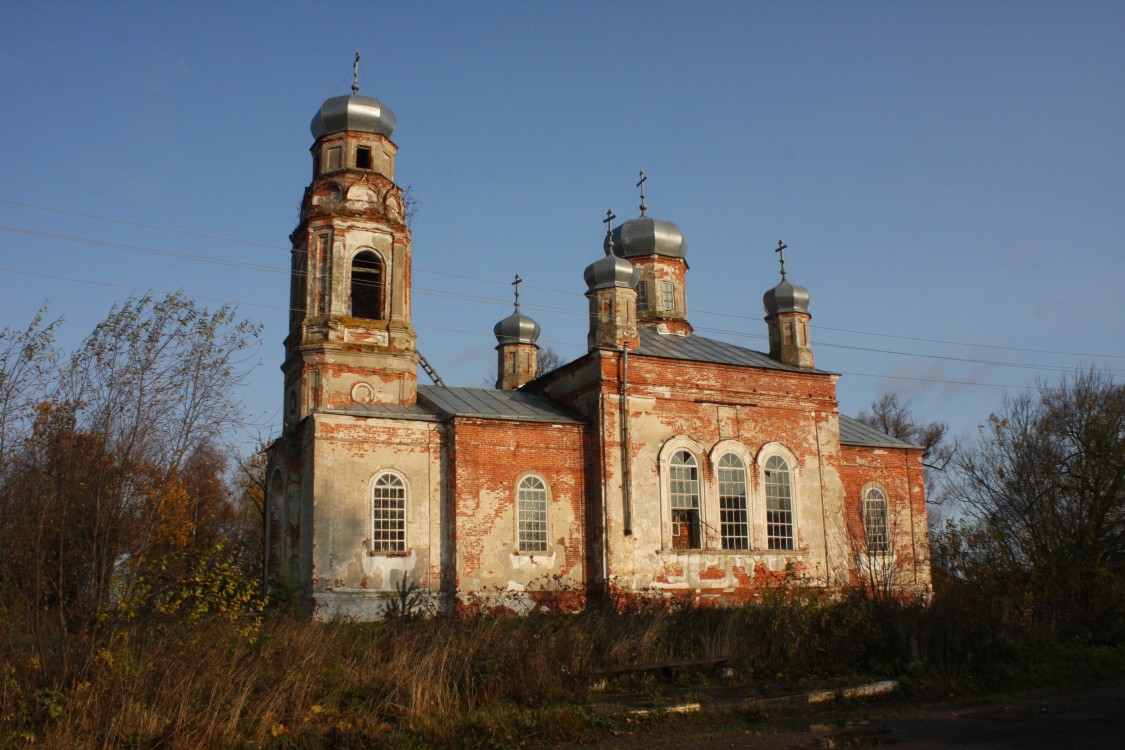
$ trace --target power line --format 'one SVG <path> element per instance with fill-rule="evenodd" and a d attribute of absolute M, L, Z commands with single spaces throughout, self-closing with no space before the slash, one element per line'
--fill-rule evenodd
<path fill-rule="evenodd" d="M 278 267 L 166 250 L 145 246 L 99 240 L 79 236 L 65 235 L 18 227 L 0 226 L 0 230 L 44 238 L 54 239 L 134 252 L 234 267 L 246 270 L 257 270 L 280 274 L 288 274 L 289 270 Z M 878 333 L 818 325 L 817 329 L 940 344 L 1057 355 L 1119 359 L 1125 355 L 1067 352 L 1009 347 Z M 818 341 L 816 345 L 859 351 L 991 365 L 1051 371 L 1067 370 L 1064 366 L 1005 362 L 872 348 Z M 38 206 L 0 199 L 0 202 L 125 224 L 269 248 L 282 249 L 275 246 L 198 233 Z M 511 303 L 506 300 L 475 295 L 416 287 L 415 291 L 424 294 L 505 306 Z M 428 273 L 506 286 L 508 282 L 437 271 L 423 271 Z M 583 313 L 565 308 L 528 304 L 527 308 L 569 315 L 583 315 Z M 695 310 L 701 314 L 748 320 L 757 320 L 750 316 L 702 310 Z M 761 335 L 721 329 L 699 328 L 731 335 L 765 338 Z M 574 296 L 578 293 L 528 285 L 532 288 Z"/>
<path fill-rule="evenodd" d="M 211 263 L 250 270 L 259 270 L 282 274 L 289 273 L 283 269 L 274 267 L 164 250 L 149 247 L 109 242 L 12 227 L 0 226 L 0 230 L 8 231 L 53 239 L 59 239 L 167 257 Z M 1038 365 L 1030 363 L 1018 363 L 899 351 L 818 341 L 816 345 L 847 350 L 923 358 L 1054 372 L 1068 371 L 1068 367 L 1056 365 Z M 416 293 L 504 306 L 511 304 L 506 300 L 424 288 L 414 288 Z M 701 327 L 697 330 L 736 336 L 763 339 L 764 335 L 731 330 Z M 531 305 L 527 308 L 572 315 L 584 315 L 580 312 L 562 308 Z M 275 309 L 288 309 L 275 306 L 259 306 Z M 138 288 L 118 284 L 119 288 Z M 50 276 L 23 272 L 29 275 Z M 1118 374 L 1111 369 L 1111 374 Z M 18 273 L 7 269 L 0 269 Z"/>
<path fill-rule="evenodd" d="M 282 274 L 289 273 L 285 269 L 259 264 L 217 258 L 206 256 L 122 243 L 98 240 L 68 235 L 64 235 L 16 227 L 0 226 L 0 231 L 4 231 L 49 239 L 55 239 L 110 248 L 187 260 L 211 263 L 250 270 L 258 270 Z"/>
<path fill-rule="evenodd" d="M 66 215 L 143 228 L 184 235 L 216 240 L 249 246 L 270 249 L 290 250 L 287 247 L 186 230 L 167 227 L 138 222 L 107 217 L 10 200 L 0 198 L 0 203 Z"/>
<path fill-rule="evenodd" d="M 289 247 L 216 235 L 109 217 L 0 198 L 0 203 L 20 207 L 119 224 L 267 249 L 289 251 Z M 1072 352 L 1008 346 L 922 337 L 817 325 L 818 330 L 948 345 L 1063 356 L 1125 359 L 1125 355 L 1083 352 Z M 508 281 L 415 267 L 414 272 L 449 277 L 502 286 L 508 285 Z M 694 313 L 746 320 L 758 320 L 755 316 L 743 315 L 695 308 Z M 568 296 L 582 296 L 579 292 L 551 288 L 528 283 L 525 288 Z M 113 247 L 118 245 L 79 238 L 74 241 L 87 242 Z M 33 230 L 9 230 L 31 233 Z"/>
<path fill-rule="evenodd" d="M 939 383 L 959 386 L 1001 388 L 1019 390 L 1028 389 L 1029 385 L 984 383 L 960 380 L 927 378 L 847 371 L 840 371 L 840 374 L 861 377 Z M 0 273 L 8 273 L 88 285 L 102 286 L 156 294 L 171 294 L 172 292 L 139 286 L 56 275 L 5 268 L 0 268 Z M 195 299 L 209 300 L 231 305 L 255 307 L 290 312 L 290 308 L 262 303 L 189 293 L 179 292 Z M 476 336 L 489 336 L 489 332 L 415 323 L 415 327 L 427 330 L 436 330 Z M 572 342 L 555 341 L 549 339 L 542 342 L 569 347 L 578 347 Z M 736 335 L 751 337 L 758 337 L 757 335 L 732 332 Z"/>

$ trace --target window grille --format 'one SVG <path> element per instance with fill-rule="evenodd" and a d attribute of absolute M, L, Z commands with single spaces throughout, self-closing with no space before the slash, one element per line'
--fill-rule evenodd
<path fill-rule="evenodd" d="M 794 550 L 792 495 L 789 466 L 785 460 L 779 456 L 772 456 L 767 461 L 765 467 L 765 483 L 767 527 L 767 547 L 772 550 Z"/>
<path fill-rule="evenodd" d="M 721 457 L 717 468 L 719 487 L 720 515 L 720 529 L 723 549 L 739 550 L 749 548 L 749 532 L 746 473 L 744 464 L 736 454 L 728 453 Z"/>
<path fill-rule="evenodd" d="M 888 529 L 888 511 L 886 495 L 879 488 L 871 487 L 865 494 L 863 508 L 863 517 L 867 549 L 869 553 L 885 553 L 889 550 Z"/>
<path fill-rule="evenodd" d="M 405 552 L 405 507 L 406 491 L 404 481 L 394 474 L 384 473 L 376 479 L 373 492 L 373 535 L 372 550 L 383 552 Z"/>
<path fill-rule="evenodd" d="M 637 309 L 647 309 L 648 305 L 647 282 L 645 281 L 639 281 L 637 287 Z"/>
<path fill-rule="evenodd" d="M 521 481 L 517 492 L 518 520 L 518 549 L 524 552 L 547 552 L 547 486 L 539 477 L 529 476 Z"/>
<path fill-rule="evenodd" d="M 687 450 L 679 450 L 674 453 L 670 461 L 670 500 L 672 515 L 673 548 L 684 549 L 697 549 L 701 546 L 699 477 L 697 459 Z"/>

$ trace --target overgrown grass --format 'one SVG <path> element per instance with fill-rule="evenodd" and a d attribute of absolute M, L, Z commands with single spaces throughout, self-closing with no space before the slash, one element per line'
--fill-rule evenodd
<path fill-rule="evenodd" d="M 1125 649 L 1032 641 L 1007 622 L 977 618 L 948 606 L 827 599 L 814 590 L 795 585 L 769 594 L 760 603 L 731 608 L 667 607 L 594 607 L 571 615 L 418 619 L 366 624 L 305 622 L 282 613 L 268 614 L 253 641 L 239 623 L 218 619 L 190 626 L 124 630 L 85 664 L 64 655 L 83 646 L 76 639 L 56 639 L 48 655 L 8 622 L 0 655 L 0 746 L 151 747 L 520 747 L 595 735 L 615 721 L 592 708 L 589 689 L 598 668 L 672 658 L 724 655 L 734 656 L 737 680 L 791 682 L 844 677 L 909 676 L 915 687 L 962 691 L 1028 684 L 1057 684 L 1081 677 L 1111 676 L 1125 667 Z"/>

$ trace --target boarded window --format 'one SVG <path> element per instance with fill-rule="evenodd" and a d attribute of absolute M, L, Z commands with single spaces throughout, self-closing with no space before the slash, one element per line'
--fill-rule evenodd
<path fill-rule="evenodd" d="M 372 550 L 380 552 L 405 552 L 405 513 L 406 489 L 403 480 L 395 474 L 385 473 L 376 478 L 373 493 L 373 535 Z"/>
<path fill-rule="evenodd" d="M 517 494 L 518 518 L 518 547 L 521 552 L 543 553 L 547 552 L 547 486 L 539 477 L 529 476 L 520 481 Z"/>
<path fill-rule="evenodd" d="M 717 468 L 719 487 L 720 515 L 720 527 L 723 549 L 740 550 L 749 549 L 749 533 L 746 472 L 743 461 L 736 454 L 728 453 L 721 457 Z"/>
<path fill-rule="evenodd" d="M 382 262 L 373 252 L 365 251 L 356 255 L 352 262 L 351 279 L 351 317 L 371 319 L 380 319 L 384 316 L 382 311 L 383 283 Z"/>
<path fill-rule="evenodd" d="M 661 310 L 670 311 L 674 309 L 674 286 L 672 282 L 668 281 L 663 281 L 661 284 Z"/>
<path fill-rule="evenodd" d="M 698 464 L 695 456 L 685 450 L 678 450 L 672 456 L 670 462 L 670 500 L 672 516 L 672 545 L 674 549 L 700 549 L 701 545 L 699 477 Z"/>
<path fill-rule="evenodd" d="M 792 493 L 790 471 L 787 462 L 779 456 L 772 456 L 767 461 L 765 467 L 765 480 L 767 535 L 767 547 L 772 550 L 793 550 L 794 546 Z"/>

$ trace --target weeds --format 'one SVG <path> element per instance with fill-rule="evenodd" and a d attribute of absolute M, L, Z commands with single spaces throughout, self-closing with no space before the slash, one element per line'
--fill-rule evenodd
<path fill-rule="evenodd" d="M 0 622 L 0 746 L 137 747 L 519 747 L 595 736 L 620 721 L 591 705 L 605 698 L 589 691 L 598 668 L 717 655 L 732 656 L 736 682 L 755 691 L 821 678 L 909 674 L 916 689 L 964 690 L 982 686 L 1058 683 L 1082 674 L 1110 676 L 1125 669 L 1125 651 L 1107 646 L 1096 652 L 1073 644 L 1046 644 L 1024 636 L 1007 625 L 965 616 L 957 599 L 929 606 L 824 597 L 798 581 L 782 582 L 755 604 L 711 609 L 683 601 L 672 607 L 616 602 L 575 611 L 564 609 L 565 595 L 537 605 L 529 617 L 418 618 L 417 589 L 406 580 L 397 588 L 396 619 L 380 623 L 309 623 L 279 611 L 265 613 L 254 639 L 239 635 L 243 624 L 225 617 L 208 618 L 181 628 L 130 628 L 80 666 L 77 655 L 89 646 L 57 632 L 44 654 L 10 622 Z M 662 687 L 640 680 L 636 687 L 659 698 Z M 708 678 L 696 674 L 687 682 L 704 687 Z M 482 612 L 497 615 L 499 604 Z"/>

